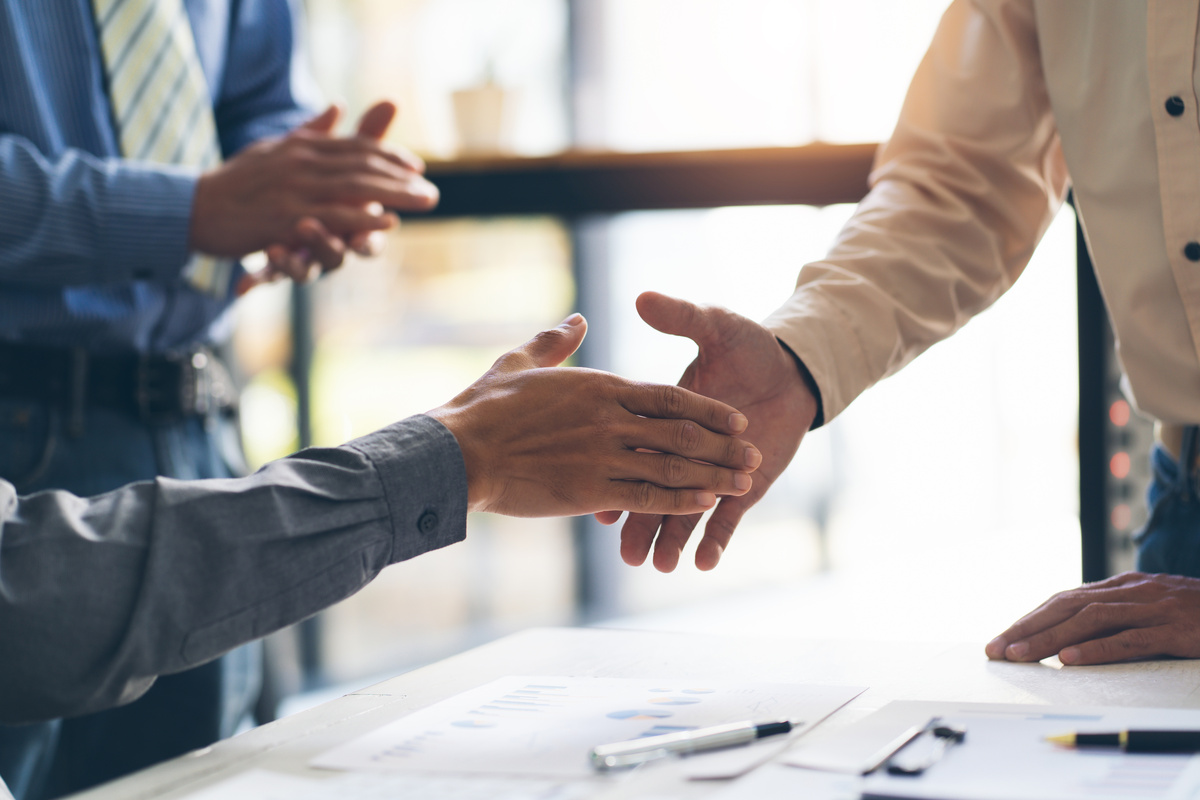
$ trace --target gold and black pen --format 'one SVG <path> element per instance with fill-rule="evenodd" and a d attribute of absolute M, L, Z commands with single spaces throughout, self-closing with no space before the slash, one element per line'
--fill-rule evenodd
<path fill-rule="evenodd" d="M 1094 747 L 1116 748 L 1133 753 L 1193 753 L 1200 752 L 1200 731 L 1190 730 L 1128 730 L 1111 733 L 1089 733 L 1079 732 L 1046 737 L 1046 741 L 1065 747 L 1077 748 Z"/>

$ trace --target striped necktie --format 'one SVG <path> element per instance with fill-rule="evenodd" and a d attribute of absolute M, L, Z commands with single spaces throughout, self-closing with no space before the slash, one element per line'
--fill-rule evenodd
<path fill-rule="evenodd" d="M 198 57 L 190 23 L 181 0 L 92 0 L 108 79 L 108 92 L 124 157 L 134 160 L 188 166 L 209 170 L 221 162 L 210 93 Z M 183 272 L 186 279 L 197 290 L 222 298 L 228 293 L 233 261 L 195 254 Z"/>

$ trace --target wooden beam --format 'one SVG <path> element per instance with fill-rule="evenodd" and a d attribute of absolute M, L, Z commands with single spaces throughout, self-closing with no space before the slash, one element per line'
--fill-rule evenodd
<path fill-rule="evenodd" d="M 428 176 L 441 190 L 441 201 L 430 217 L 548 214 L 563 216 L 641 210 L 777 204 L 823 205 L 858 202 L 867 192 L 867 180 L 876 144 L 812 144 L 803 146 L 733 150 L 632 153 L 572 151 L 553 156 L 533 158 L 513 157 L 474 158 L 428 164 Z"/>

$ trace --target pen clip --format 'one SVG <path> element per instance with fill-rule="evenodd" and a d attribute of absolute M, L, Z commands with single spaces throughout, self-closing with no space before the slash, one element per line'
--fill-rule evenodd
<path fill-rule="evenodd" d="M 921 731 L 893 753 L 886 761 L 886 770 L 889 775 L 910 776 L 921 775 L 940 760 L 951 746 L 959 744 L 965 740 L 966 730 L 961 726 L 942 724 L 940 717 L 933 717 Z M 920 742 L 928 742 L 923 751 Z"/>

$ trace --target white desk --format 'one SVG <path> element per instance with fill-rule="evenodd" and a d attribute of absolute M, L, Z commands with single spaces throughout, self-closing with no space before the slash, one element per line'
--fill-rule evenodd
<path fill-rule="evenodd" d="M 832 683 L 870 686 L 869 690 L 809 735 L 815 739 L 852 722 L 896 699 L 1200 708 L 1200 661 L 1158 661 L 1138 664 L 1077 668 L 987 662 L 980 644 L 962 645 L 795 641 L 600 629 L 536 629 L 517 634 L 362 690 L 75 797 L 90 800 L 176 798 L 254 767 L 305 775 L 309 759 L 334 746 L 439 700 L 508 674 L 550 674 L 656 678 L 731 679 L 767 682 Z M 695 781 L 672 789 L 673 795 L 702 797 L 720 787 Z"/>

